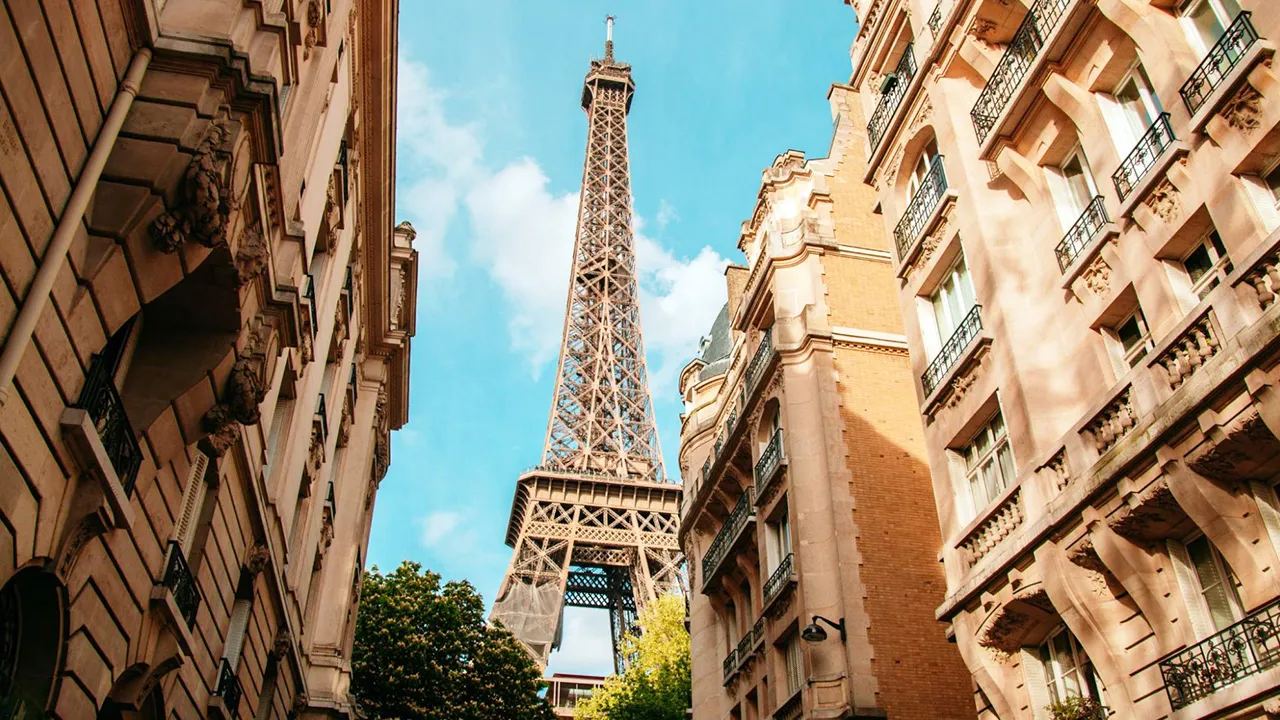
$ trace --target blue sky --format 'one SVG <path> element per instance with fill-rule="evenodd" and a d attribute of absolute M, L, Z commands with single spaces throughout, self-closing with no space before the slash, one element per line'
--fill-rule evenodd
<path fill-rule="evenodd" d="M 615 56 L 632 64 L 637 90 L 629 130 L 646 353 L 667 474 L 678 479 L 679 401 L 676 377 L 724 301 L 723 267 L 742 258 L 735 247 L 741 223 L 751 212 L 762 170 L 789 147 L 822 157 L 831 141 L 831 118 L 825 96 L 830 83 L 847 81 L 855 14 L 838 0 L 548 0 L 541 2 L 506 0 L 401 0 L 397 216 L 416 226 L 420 256 L 417 332 L 413 348 L 409 425 L 393 435 L 393 463 L 378 495 L 368 561 L 386 570 L 409 558 L 450 578 L 468 578 L 491 603 L 511 555 L 503 540 L 516 476 L 539 462 L 554 384 L 585 143 L 585 118 L 578 101 L 590 57 L 602 54 L 605 14 L 616 14 Z M 568 614 L 565 645 L 552 662 L 552 671 L 609 672 L 607 615 L 583 611 Z"/>

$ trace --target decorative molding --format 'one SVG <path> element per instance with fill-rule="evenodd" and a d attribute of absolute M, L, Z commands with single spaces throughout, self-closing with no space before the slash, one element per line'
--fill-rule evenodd
<path fill-rule="evenodd" d="M 892 351 L 896 354 L 906 353 L 909 348 L 905 335 L 857 328 L 841 327 L 832 327 L 832 336 L 833 342 L 843 345 L 852 345 Z"/>
<path fill-rule="evenodd" d="M 1110 291 L 1111 267 L 1102 256 L 1098 254 L 1082 272 L 1080 276 L 1088 289 L 1096 295 L 1104 296 Z"/>
<path fill-rule="evenodd" d="M 1136 412 L 1131 402 L 1132 386 L 1127 388 L 1113 400 L 1085 427 L 1085 431 L 1091 435 L 1099 455 L 1105 454 L 1109 450 L 1136 425 Z"/>
<path fill-rule="evenodd" d="M 1262 104 L 1263 97 L 1252 85 L 1245 83 L 1236 94 L 1231 97 L 1223 106 L 1220 113 L 1229 127 L 1246 135 L 1251 134 L 1261 126 Z"/>
<path fill-rule="evenodd" d="M 230 190 L 231 153 L 225 148 L 232 135 L 226 119 L 220 118 L 210 123 L 188 166 L 180 187 L 180 198 L 175 208 L 162 214 L 151 223 L 150 234 L 158 249 L 166 253 L 176 252 L 186 240 L 192 240 L 210 249 L 226 244 L 226 227 L 234 202 Z"/>
<path fill-rule="evenodd" d="M 1166 176 L 1158 182 L 1144 200 L 1143 204 L 1158 217 L 1166 222 L 1170 222 L 1181 214 L 1181 197 L 1179 191 Z"/>

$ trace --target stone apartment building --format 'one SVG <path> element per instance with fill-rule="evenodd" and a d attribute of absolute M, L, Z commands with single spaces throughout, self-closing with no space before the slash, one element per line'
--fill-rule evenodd
<path fill-rule="evenodd" d="M 406 422 L 410 338 L 413 334 L 417 259 L 411 226 L 393 226 L 397 3 L 380 0 L 14 0 L 0 15 L 0 383 L 0 717 L 113 718 L 289 718 L 354 717 L 349 681 L 354 620 L 375 491 L 390 462 L 389 432 Z"/>
<path fill-rule="evenodd" d="M 1280 465 L 1279 337 L 1280 247 L 1280 84 L 1272 64 L 1280 27 L 1280 5 L 1268 0 L 849 0 L 860 20 L 851 81 L 868 119 L 866 180 L 893 243 L 892 259 L 941 529 L 947 596 L 937 610 L 974 681 L 979 718 L 1050 719 L 1053 705 L 1087 697 L 1115 718 L 1280 718 L 1280 509 L 1274 487 Z"/>
<path fill-rule="evenodd" d="M 890 242 L 872 211 L 873 192 L 862 183 L 865 163 L 862 111 L 851 89 L 838 85 L 829 94 L 836 128 L 828 158 L 807 160 L 800 152 L 784 152 L 765 172 L 751 219 L 742 225 L 739 246 L 749 262 L 726 270 L 729 303 L 715 322 L 701 356 L 685 367 L 679 384 L 685 401 L 679 454 L 684 484 L 680 537 L 689 565 L 694 718 L 713 720 L 882 717 L 945 720 L 973 717 L 971 681 L 932 613 L 944 594 L 945 580 L 936 555 L 940 540 L 902 324 L 897 308 Z"/>

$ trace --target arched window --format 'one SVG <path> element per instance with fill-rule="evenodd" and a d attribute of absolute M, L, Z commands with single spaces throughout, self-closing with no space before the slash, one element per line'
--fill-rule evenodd
<path fill-rule="evenodd" d="M 57 680 L 62 664 L 66 633 L 64 595 L 60 584 L 53 575 L 39 568 L 28 568 L 14 575 L 0 591 L 0 717 L 37 716 L 48 708 L 56 690 Z"/>

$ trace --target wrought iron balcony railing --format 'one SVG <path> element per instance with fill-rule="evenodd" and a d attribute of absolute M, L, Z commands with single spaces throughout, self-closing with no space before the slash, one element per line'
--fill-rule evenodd
<path fill-rule="evenodd" d="M 746 663 L 751 656 L 754 643 L 753 630 L 748 630 L 740 639 L 736 647 L 737 666 L 740 667 Z"/>
<path fill-rule="evenodd" d="M 964 318 L 926 370 L 922 378 L 922 383 L 925 396 L 931 395 L 942 379 L 961 357 L 965 350 L 978 335 L 982 329 L 980 306 L 975 305 Z"/>
<path fill-rule="evenodd" d="M 230 718 L 238 718 L 238 712 L 242 691 L 237 675 L 231 668 L 228 660 L 224 658 L 220 665 L 217 685 L 213 694 L 221 698 L 224 706 Z"/>
<path fill-rule="evenodd" d="M 789 585 L 794 571 L 794 554 L 788 553 L 775 569 L 766 582 L 763 589 L 764 604 L 768 605 Z"/>
<path fill-rule="evenodd" d="M 735 648 L 730 650 L 724 659 L 722 665 L 724 683 L 727 685 L 732 678 L 736 675 L 738 666 L 737 657 L 737 650 Z"/>
<path fill-rule="evenodd" d="M 727 556 L 739 534 L 747 524 L 754 516 L 751 490 L 748 488 L 740 497 L 734 508 L 729 514 L 719 532 L 713 540 L 702 562 L 703 581 L 704 586 Z"/>
<path fill-rule="evenodd" d="M 1110 221 L 1104 205 L 1103 197 L 1099 195 L 1093 198 L 1073 226 L 1067 232 L 1055 250 L 1060 270 L 1065 273 L 1068 267 L 1087 249 L 1092 246 L 1102 228 Z"/>
<path fill-rule="evenodd" d="M 188 565 L 181 547 L 177 541 L 170 540 L 168 544 L 168 557 L 163 584 L 170 591 L 179 610 L 189 627 L 194 624 L 201 597 L 194 577 Z"/>
<path fill-rule="evenodd" d="M 704 485 L 707 483 L 712 463 L 712 459 L 708 458 L 704 463 L 702 470 L 702 482 Z"/>
<path fill-rule="evenodd" d="M 756 647 L 763 643 L 765 635 L 764 628 L 764 616 L 758 618 L 752 629 L 752 648 Z"/>
<path fill-rule="evenodd" d="M 1056 27 L 1066 8 L 1074 0 L 1036 0 L 1022 21 L 971 111 L 971 116 L 979 143 L 985 142 L 1000 115 L 1009 104 L 1019 86 L 1044 45 L 1046 39 Z"/>
<path fill-rule="evenodd" d="M 142 452 L 127 415 L 113 378 L 113 363 L 109 361 L 107 354 L 94 354 L 86 379 L 77 401 L 73 406 L 86 412 L 93 421 L 107 455 L 127 497 L 131 496 L 142 459 Z"/>
<path fill-rule="evenodd" d="M 779 427 L 774 433 L 770 441 L 763 450 L 754 470 L 754 480 L 757 497 L 763 497 L 764 491 L 769 485 L 783 458 L 782 431 Z"/>
<path fill-rule="evenodd" d="M 768 362 L 773 352 L 772 337 L 772 328 L 767 328 L 761 334 L 761 339 L 756 351 L 746 369 L 745 378 L 747 388 L 753 388 L 759 379 L 759 375 Z"/>
<path fill-rule="evenodd" d="M 337 164 L 341 167 L 342 186 L 341 191 L 343 204 L 345 205 L 349 196 L 349 191 L 350 175 L 348 145 L 344 138 L 340 144 L 338 159 Z"/>
<path fill-rule="evenodd" d="M 723 448 L 724 442 L 724 435 L 720 435 L 716 440 L 713 447 L 713 457 L 719 458 Z"/>
<path fill-rule="evenodd" d="M 1169 112 L 1160 114 L 1112 176 L 1118 195 L 1123 202 L 1154 166 L 1164 151 L 1176 139 L 1171 126 Z"/>
<path fill-rule="evenodd" d="M 343 286 L 343 292 L 348 314 L 349 316 L 354 314 L 354 301 L 355 301 L 353 289 L 353 268 L 349 264 L 346 268 Z"/>
<path fill-rule="evenodd" d="M 1280 600 L 1276 600 L 1208 638 L 1161 660 L 1159 664 L 1168 697 L 1175 712 L 1236 682 L 1280 664 Z"/>
<path fill-rule="evenodd" d="M 939 0 L 929 18 L 927 24 L 931 32 L 932 37 L 936 42 L 941 31 L 942 15 L 942 0 Z"/>
<path fill-rule="evenodd" d="M 913 50 L 913 44 L 908 43 L 898 64 L 893 73 L 882 80 L 887 86 L 882 85 L 883 89 L 880 99 L 867 127 L 871 150 L 874 151 L 879 145 L 911 82 L 917 71 Z"/>
<path fill-rule="evenodd" d="M 1251 21 L 1251 12 L 1241 11 L 1181 88 L 1179 92 L 1190 114 L 1194 115 L 1204 104 L 1225 78 L 1259 38 L 1258 34 Z"/>
<path fill-rule="evenodd" d="M 929 171 L 913 197 L 894 231 L 895 241 L 899 262 L 905 262 L 930 216 L 941 201 L 948 187 L 942 155 L 933 157 Z"/>

